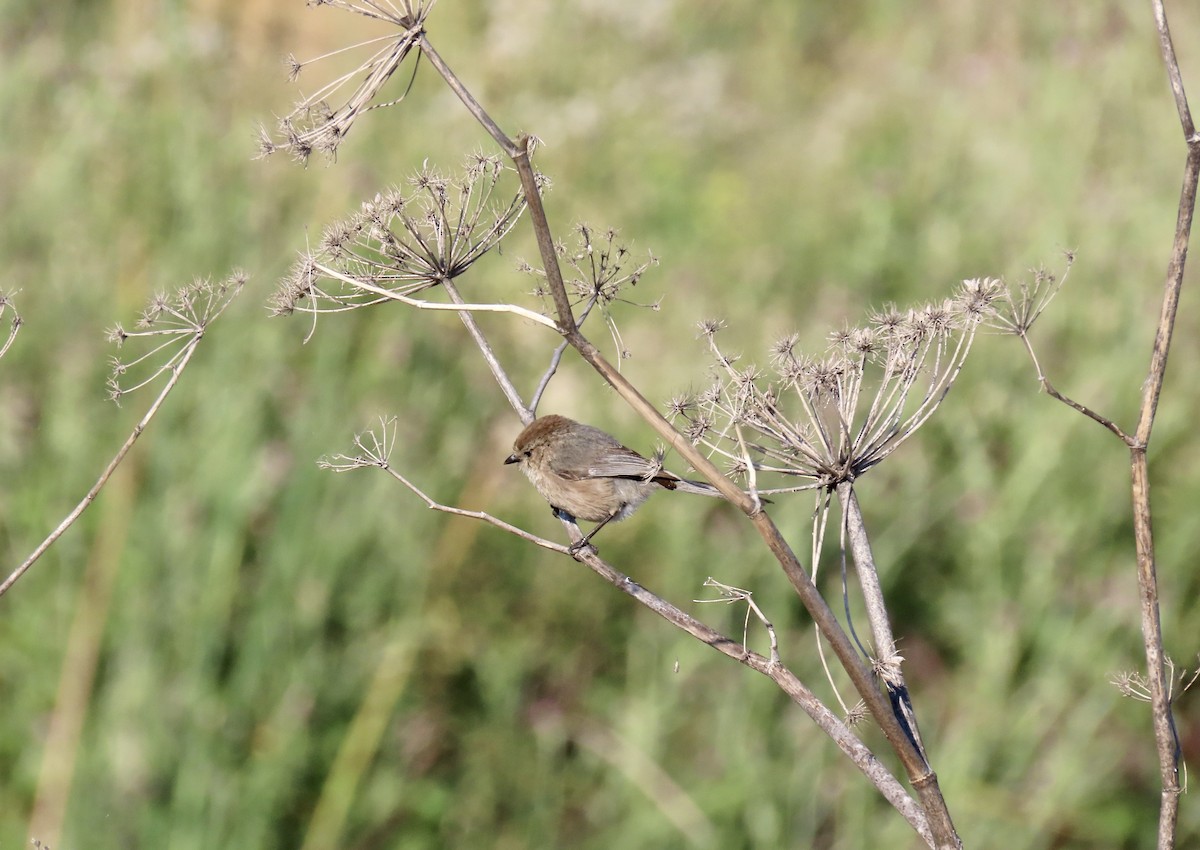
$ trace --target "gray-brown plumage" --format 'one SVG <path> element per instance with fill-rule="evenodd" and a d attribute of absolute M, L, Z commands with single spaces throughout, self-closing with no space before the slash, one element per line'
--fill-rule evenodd
<path fill-rule="evenodd" d="M 579 519 L 599 523 L 577 546 L 585 544 L 606 523 L 628 517 L 658 488 L 720 497 L 719 491 L 707 484 L 689 481 L 664 470 L 661 465 L 624 446 L 603 430 L 556 415 L 548 415 L 537 419 L 519 434 L 505 464 L 517 464 L 555 511 L 573 520 Z"/>

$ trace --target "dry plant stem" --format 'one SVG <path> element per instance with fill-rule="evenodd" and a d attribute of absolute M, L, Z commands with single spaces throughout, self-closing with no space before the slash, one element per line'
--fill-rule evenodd
<path fill-rule="evenodd" d="M 461 82 L 432 46 L 424 32 L 416 39 L 422 53 L 429 61 L 470 112 L 509 157 L 514 157 L 520 152 L 515 142 L 505 134 Z"/>
<path fill-rule="evenodd" d="M 1152 4 L 1160 43 L 1160 49 L 1163 57 L 1185 140 L 1190 145 L 1194 145 L 1198 140 L 1184 88 L 1181 74 L 1176 57 L 1162 0 L 1153 0 Z"/>
<path fill-rule="evenodd" d="M 556 373 L 562 357 L 569 345 L 565 340 L 557 346 L 551 357 L 550 363 L 535 389 L 530 402 L 531 411 L 536 412 L 542 397 L 550 382 Z"/>
<path fill-rule="evenodd" d="M 836 488 L 841 503 L 855 566 L 855 571 L 859 578 L 881 677 L 902 723 L 911 735 L 913 743 L 927 760 L 927 755 L 920 734 L 916 716 L 905 681 L 889 620 L 884 597 L 864 521 L 852 483 L 844 482 Z"/>
<path fill-rule="evenodd" d="M 844 630 L 780 532 L 758 501 L 742 491 L 721 473 L 713 463 L 676 430 L 638 390 L 606 360 L 576 326 L 558 264 L 557 256 L 529 157 L 529 137 L 517 140 L 521 151 L 514 159 L 526 196 L 527 205 L 535 230 L 547 281 L 557 309 L 559 329 L 570 344 L 662 438 L 672 448 L 749 517 L 827 640 L 894 751 L 899 757 L 927 815 L 937 848 L 961 847 L 935 775 L 902 728 Z"/>
<path fill-rule="evenodd" d="M 894 751 L 898 754 L 926 814 L 935 848 L 961 848 L 935 776 L 901 727 L 858 654 L 814 584 L 758 500 L 741 491 L 718 470 L 713 463 L 678 433 L 646 398 L 600 355 L 596 347 L 579 332 L 562 276 L 553 239 L 530 158 L 532 139 L 525 134 L 514 142 L 499 128 L 422 35 L 419 40 L 424 55 L 474 116 L 514 162 L 519 174 L 557 318 L 557 328 L 567 341 L 669 445 L 752 520 L 841 662 Z M 593 557 L 586 548 L 575 556 L 581 561 Z"/>
<path fill-rule="evenodd" d="M 893 713 L 890 704 L 877 689 L 872 673 L 863 663 L 849 639 L 777 528 L 764 510 L 749 518 L 782 568 L 823 635 L 829 643 L 888 742 L 899 757 L 926 814 L 937 848 L 957 848 L 961 846 L 935 774 L 908 737 Z"/>
<path fill-rule="evenodd" d="M 434 500 L 386 463 L 375 463 L 382 469 L 392 476 L 425 502 L 427 506 L 432 510 L 483 521 L 543 548 L 563 554 L 570 554 L 570 548 L 530 533 L 482 511 L 472 511 L 441 504 Z"/>
<path fill-rule="evenodd" d="M 483 512 L 466 510 L 439 503 L 393 468 L 387 460 L 387 449 L 370 447 L 359 439 L 358 446 L 364 455 L 327 466 L 342 471 L 371 466 L 384 470 L 421 499 L 430 509 L 483 521 L 548 550 L 575 557 L 611 584 L 680 629 L 721 653 L 770 678 L 839 746 L 931 847 L 940 847 L 933 842 L 924 811 L 905 791 L 902 786 L 844 722 L 824 705 L 779 659 L 773 642 L 772 658 L 747 650 L 744 644 L 725 636 L 644 588 L 600 558 L 594 549 L 588 547 L 572 555 L 570 548 L 530 533 Z"/>
<path fill-rule="evenodd" d="M 942 846 L 935 843 L 924 812 L 883 765 L 839 717 L 831 711 L 786 667 L 774 660 L 748 650 L 743 644 L 716 631 L 644 588 L 600 558 L 594 550 L 585 548 L 576 557 L 612 585 L 676 626 L 726 656 L 772 679 L 838 746 L 871 781 L 932 848 Z"/>
<path fill-rule="evenodd" d="M 1179 775 L 1180 746 L 1171 708 L 1169 660 L 1164 652 L 1154 549 L 1147 452 L 1163 384 L 1183 280 L 1200 174 L 1200 139 L 1193 122 L 1176 57 L 1162 0 L 1151 0 L 1162 54 L 1187 149 L 1175 232 L 1158 325 L 1143 391 L 1137 426 L 1133 435 L 1127 434 L 1108 419 L 1054 391 L 1038 366 L 1039 380 L 1049 394 L 1109 429 L 1129 447 L 1131 459 L 1131 492 L 1142 629 L 1154 733 L 1160 772 L 1161 793 L 1157 848 L 1170 850 L 1176 846 L 1179 800 L 1182 792 Z M 1037 360 L 1025 334 L 1020 335 L 1036 366 Z"/>
<path fill-rule="evenodd" d="M 1163 647 L 1149 498 L 1149 484 L 1145 448 L 1133 448 L 1131 452 L 1131 468 L 1134 530 L 1143 635 L 1154 733 L 1160 770 L 1161 793 L 1158 838 L 1158 850 L 1171 850 L 1176 844 L 1179 798 L 1181 791 L 1178 768 L 1179 756 L 1179 743 L 1171 707 L 1170 686 Z"/>
<path fill-rule="evenodd" d="M 1132 445 L 1133 439 L 1120 428 L 1116 423 L 1082 404 L 1058 392 L 1051 383 L 1042 370 L 1026 331 L 1021 329 L 1018 334 L 1033 362 L 1039 383 L 1044 391 L 1053 398 L 1063 403 L 1106 428 L 1128 445 Z"/>
<path fill-rule="evenodd" d="M 564 340 L 555 349 L 551 356 L 549 364 L 538 384 L 531 398 L 529 408 L 532 413 L 536 413 L 542 397 L 550 382 L 556 373 L 564 353 L 569 346 L 568 342 Z M 597 302 L 597 298 L 594 294 L 585 308 L 581 312 L 577 322 L 581 325 Z"/>
<path fill-rule="evenodd" d="M 518 139 L 518 149 L 513 159 L 519 175 L 543 264 L 543 268 L 555 307 L 559 330 L 571 346 L 578 348 L 571 336 L 578 335 L 578 326 L 574 316 L 559 264 L 552 236 L 531 162 L 532 140 L 527 135 Z"/>
<path fill-rule="evenodd" d="M 1151 696 L 1152 716 L 1160 769 L 1161 791 L 1158 838 L 1158 850 L 1170 850 L 1176 843 L 1180 791 L 1179 766 L 1179 744 L 1172 713 L 1169 676 L 1163 645 L 1153 542 L 1146 449 L 1149 443 L 1163 382 L 1183 278 L 1200 174 L 1200 140 L 1193 123 L 1171 38 L 1162 0 L 1152 0 L 1163 60 L 1166 68 L 1188 150 L 1177 216 L 1177 223 L 1158 326 L 1134 440 L 1131 446 L 1131 484 L 1143 634 Z"/>
<path fill-rule="evenodd" d="M 895 654 L 895 642 L 891 629 L 882 591 L 857 497 L 850 482 L 843 482 L 837 486 L 837 493 L 843 512 L 849 534 L 850 546 L 863 593 L 867 615 L 872 631 L 875 652 L 884 660 Z"/>
<path fill-rule="evenodd" d="M 523 425 L 529 425 L 534 418 L 530 407 L 526 407 L 514 385 L 503 368 L 489 343 L 470 312 L 460 311 L 459 316 L 481 352 L 501 390 L 522 421 Z M 466 303 L 451 280 L 444 280 L 442 286 L 455 304 L 462 305 Z"/>
<path fill-rule="evenodd" d="M 178 381 L 200 342 L 203 334 L 196 334 L 187 343 L 179 360 L 171 369 L 170 377 L 152 404 L 92 487 L 80 502 L 36 549 L 0 585 L 0 596 L 4 595 L 13 585 L 78 519 L 91 504 L 151 421 Z"/>
<path fill-rule="evenodd" d="M 449 304 L 437 302 L 430 302 L 412 298 L 349 276 L 329 266 L 314 262 L 313 268 L 330 278 L 336 279 L 356 288 L 420 309 L 440 311 L 512 313 L 547 327 L 557 329 L 553 320 L 531 310 L 515 305 L 500 303 L 491 304 L 473 303 L 461 303 Z"/>

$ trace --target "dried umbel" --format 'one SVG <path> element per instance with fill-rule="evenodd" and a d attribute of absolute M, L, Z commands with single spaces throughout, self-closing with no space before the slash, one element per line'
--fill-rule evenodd
<path fill-rule="evenodd" d="M 168 374 L 177 376 L 210 326 L 224 311 L 247 282 L 245 272 L 236 271 L 224 280 L 197 279 L 171 294 L 156 294 L 143 311 L 131 331 L 118 324 L 108 330 L 107 337 L 119 349 L 119 354 L 111 358 L 112 371 L 107 383 L 110 398 L 118 404 L 124 396 L 152 383 Z M 135 342 L 140 351 L 130 353 L 126 348 Z"/>
<path fill-rule="evenodd" d="M 351 71 L 300 100 L 289 114 L 279 120 L 276 139 L 263 127 L 259 133 L 260 156 L 267 156 L 285 149 L 298 161 L 306 164 L 313 151 L 321 152 L 333 159 L 341 143 L 359 116 L 370 110 L 392 105 L 403 99 L 405 93 L 390 102 L 372 103 L 384 86 L 416 47 L 424 31 L 424 23 L 434 0 L 394 2 L 335 0 L 309 0 L 309 6 L 323 6 L 352 12 L 394 27 L 394 32 L 366 42 L 358 46 L 375 48 L 375 52 Z M 303 62 L 289 56 L 289 77 L 295 81 L 307 65 L 333 54 Z M 341 89 L 352 84 L 354 88 L 338 106 L 329 103 Z"/>
<path fill-rule="evenodd" d="M 732 475 L 768 474 L 809 479 L 805 484 L 762 490 L 767 493 L 820 487 L 827 489 L 857 477 L 886 457 L 933 415 L 960 371 L 979 326 L 992 315 L 992 304 L 1005 290 L 995 279 L 965 280 L 953 298 L 904 311 L 891 307 L 873 315 L 867 325 L 834 332 L 828 352 L 816 358 L 796 351 L 798 336 L 787 336 L 770 347 L 770 369 L 738 366 L 735 358 L 723 352 L 715 339 L 724 323 L 705 321 L 699 326 L 716 360 L 713 383 L 702 393 L 674 398 L 669 407 L 690 439 L 725 460 Z"/>
<path fill-rule="evenodd" d="M 658 265 L 658 258 L 648 253 L 644 261 L 635 261 L 629 247 L 618 240 L 619 234 L 616 229 L 597 231 L 585 223 L 575 225 L 576 242 L 571 248 L 561 243 L 556 245 L 556 253 L 572 274 L 564 280 L 578 324 L 582 325 L 594 308 L 599 307 L 617 350 L 618 358 L 623 360 L 631 356 L 623 341 L 611 308 L 617 303 L 659 310 L 659 303 L 637 304 L 629 298 L 627 290 L 635 287 L 649 268 Z M 539 281 L 532 294 L 544 302 L 548 315 L 551 311 L 549 288 L 544 284 L 545 272 L 522 262 L 518 266 L 519 271 L 539 277 Z"/>
<path fill-rule="evenodd" d="M 313 313 L 346 311 L 412 295 L 458 277 L 510 232 L 526 206 L 520 191 L 496 201 L 497 184 L 506 170 L 497 157 L 478 154 L 469 157 L 460 176 L 452 179 L 426 167 L 408 181 L 408 191 L 392 189 L 363 204 L 356 214 L 327 228 L 315 249 L 301 257 L 270 302 L 274 315 L 287 315 L 300 308 Z"/>

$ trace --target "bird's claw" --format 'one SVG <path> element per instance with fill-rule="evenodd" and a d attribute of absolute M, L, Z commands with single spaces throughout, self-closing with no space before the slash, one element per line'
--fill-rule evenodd
<path fill-rule="evenodd" d="M 591 549 L 593 553 L 598 553 L 598 550 L 588 539 L 584 538 L 574 543 L 568 548 L 568 552 L 573 558 L 585 549 Z"/>

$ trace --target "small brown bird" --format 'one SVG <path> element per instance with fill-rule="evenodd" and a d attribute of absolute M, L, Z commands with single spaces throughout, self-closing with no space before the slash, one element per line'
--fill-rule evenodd
<path fill-rule="evenodd" d="M 658 488 L 721 497 L 720 492 L 710 485 L 683 479 L 662 469 L 661 465 L 624 446 L 603 430 L 556 415 L 548 415 L 537 419 L 518 435 L 505 464 L 517 464 L 558 516 L 573 521 L 580 519 L 599 524 L 571 549 L 576 550 L 588 544 L 592 537 L 608 522 L 627 518 Z"/>

